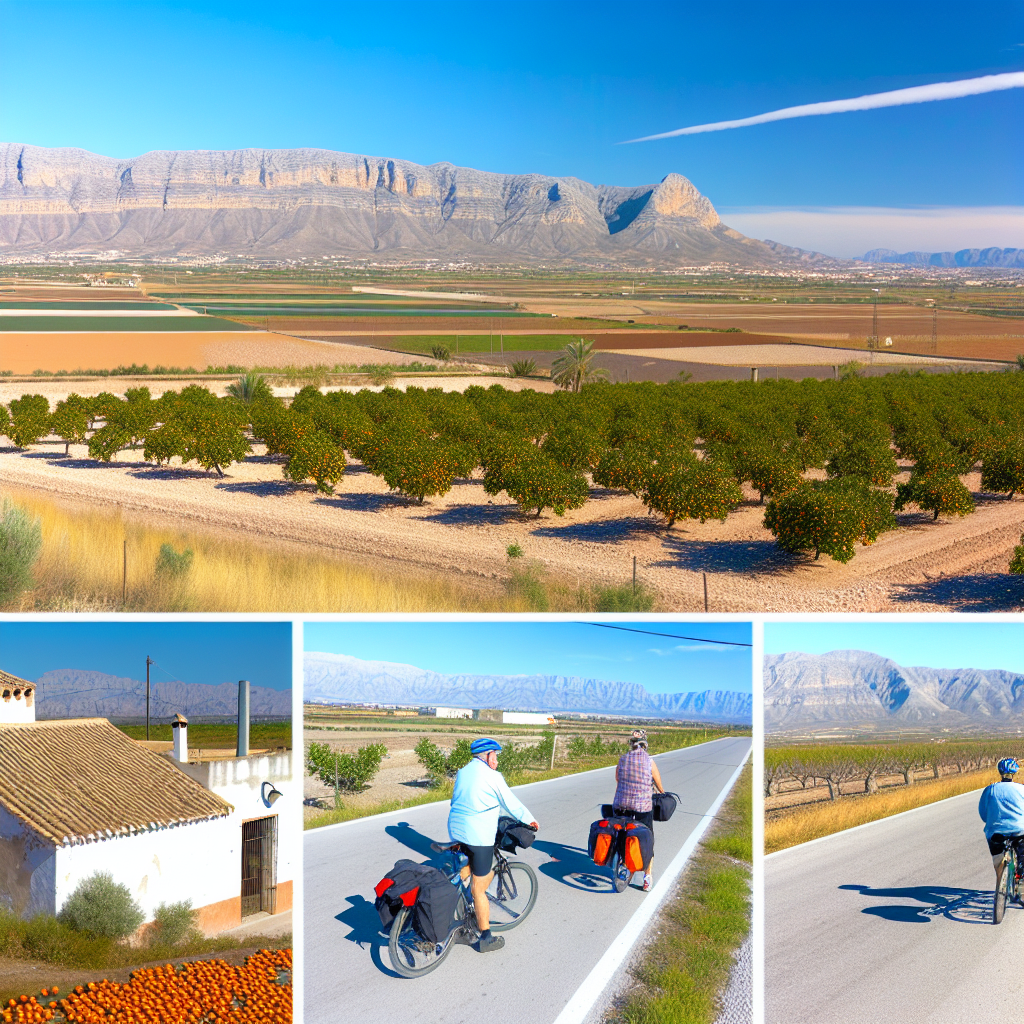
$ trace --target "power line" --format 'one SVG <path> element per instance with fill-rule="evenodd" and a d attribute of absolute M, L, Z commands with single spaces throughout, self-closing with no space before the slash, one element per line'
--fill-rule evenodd
<path fill-rule="evenodd" d="M 601 628 L 605 628 L 647 635 L 714 644 L 752 648 L 752 643 L 745 643 L 677 635 L 638 629 L 604 623 L 592 622 L 585 624 Z"/>

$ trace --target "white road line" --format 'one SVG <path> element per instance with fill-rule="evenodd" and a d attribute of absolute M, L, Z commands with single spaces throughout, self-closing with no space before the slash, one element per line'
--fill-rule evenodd
<path fill-rule="evenodd" d="M 798 850 L 802 850 L 812 845 L 834 839 L 847 836 L 851 833 L 907 815 L 933 808 L 950 800 L 957 800 L 967 796 L 976 796 L 984 786 L 965 793 L 935 801 L 901 812 L 876 819 L 862 824 L 811 840 L 765 855 L 765 860 Z"/>
<path fill-rule="evenodd" d="M 644 901 L 583 982 L 555 1020 L 553 1024 L 582 1024 L 660 905 L 671 891 L 675 881 L 731 790 L 746 763 L 746 757 L 732 775 L 713 804 L 703 817 Z"/>

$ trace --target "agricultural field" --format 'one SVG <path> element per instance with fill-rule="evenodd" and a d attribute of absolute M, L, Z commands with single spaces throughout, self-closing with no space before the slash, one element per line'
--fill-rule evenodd
<path fill-rule="evenodd" d="M 197 385 L 155 399 L 146 389 L 65 401 L 52 408 L 46 397 L 9 401 L 1 461 L 6 484 L 250 537 L 286 541 L 321 555 L 349 556 L 389 574 L 422 573 L 464 583 L 488 600 L 513 594 L 535 610 L 591 610 L 595 589 L 629 584 L 635 560 L 639 588 L 662 610 L 701 610 L 706 579 L 709 611 L 1013 609 L 1022 604 L 1021 580 L 1007 571 L 1024 527 L 1021 446 L 1024 373 L 861 378 L 852 373 L 837 381 L 585 386 L 579 394 L 483 388 L 462 380 L 463 391 L 303 389 L 291 401 L 219 399 Z"/>
<path fill-rule="evenodd" d="M 450 781 L 432 775 L 416 749 L 425 740 L 444 753 L 451 753 L 458 743 L 466 744 L 483 732 L 498 738 L 507 751 L 521 755 L 503 769 L 516 785 L 569 771 L 611 763 L 625 750 L 634 722 L 557 720 L 554 729 L 460 719 L 438 719 L 403 710 L 377 712 L 333 706 L 307 704 L 304 708 L 304 748 L 307 763 L 304 786 L 306 823 L 313 826 L 335 811 L 332 758 L 336 752 L 340 758 L 358 759 L 360 752 L 379 744 L 383 748 L 376 768 L 365 783 L 351 782 L 339 790 L 339 800 L 351 817 L 373 812 L 380 808 L 450 797 Z M 645 723 L 654 752 L 712 739 L 729 731 L 711 726 L 682 727 L 677 723 Z M 315 758 L 327 765 L 325 781 L 309 756 L 318 746 L 322 753 Z M 344 782 L 346 762 L 342 759 L 340 776 Z"/>
<path fill-rule="evenodd" d="M 946 738 L 924 742 L 795 744 L 786 746 L 766 745 L 764 759 L 765 853 L 769 853 L 940 800 L 976 790 L 999 780 L 994 766 L 1004 756 L 1024 756 L 1024 745 L 1018 736 L 985 737 L 969 740 Z"/>

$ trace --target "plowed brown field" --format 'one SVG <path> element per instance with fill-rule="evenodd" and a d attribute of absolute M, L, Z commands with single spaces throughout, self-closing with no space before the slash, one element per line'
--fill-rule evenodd
<path fill-rule="evenodd" d="M 192 366 L 200 370 L 208 366 L 277 366 L 390 361 L 364 348 L 353 354 L 341 352 L 351 347 L 260 331 L 234 333 L 101 332 L 3 334 L 0 346 L 0 369 L 28 375 L 38 369 L 52 372 L 81 369 L 104 370 L 131 364 L 176 367 Z"/>

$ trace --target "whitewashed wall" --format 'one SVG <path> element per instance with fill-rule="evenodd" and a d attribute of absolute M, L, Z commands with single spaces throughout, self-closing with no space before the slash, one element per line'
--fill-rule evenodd
<path fill-rule="evenodd" d="M 302 780 L 292 780 L 292 752 L 286 752 L 192 763 L 176 764 L 178 768 L 233 806 L 234 810 L 230 820 L 237 832 L 239 845 L 241 840 L 241 826 L 244 821 L 275 815 L 279 816 L 277 882 L 294 881 L 299 866 L 302 828 Z M 269 808 L 264 804 L 261 793 L 264 782 L 269 782 L 283 795 Z"/>
<path fill-rule="evenodd" d="M 116 882 L 126 885 L 150 922 L 158 905 L 190 899 L 194 908 L 238 897 L 240 889 L 241 832 L 230 818 L 220 818 L 78 845 L 56 848 L 54 879 L 55 906 L 58 912 L 67 898 L 83 880 L 100 871 L 110 873 Z"/>

